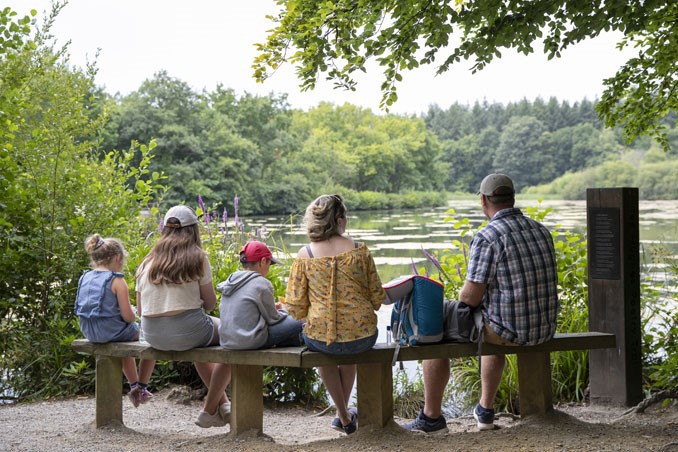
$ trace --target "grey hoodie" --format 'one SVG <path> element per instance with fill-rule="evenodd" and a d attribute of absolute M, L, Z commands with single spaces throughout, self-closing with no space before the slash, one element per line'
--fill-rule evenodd
<path fill-rule="evenodd" d="M 232 273 L 227 280 L 218 284 L 217 288 L 222 294 L 220 306 L 220 322 L 219 333 L 221 346 L 227 349 L 238 350 L 257 349 L 265 345 L 268 338 L 268 325 L 276 324 L 287 316 L 286 312 L 276 310 L 272 284 L 267 279 L 257 272 L 246 270 Z"/>

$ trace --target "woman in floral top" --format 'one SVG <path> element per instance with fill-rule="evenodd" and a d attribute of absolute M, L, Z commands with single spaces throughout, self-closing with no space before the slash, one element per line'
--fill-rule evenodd
<path fill-rule="evenodd" d="M 306 208 L 304 220 L 311 243 L 301 248 L 293 264 L 287 288 L 285 303 L 290 314 L 297 319 L 305 319 L 304 340 L 309 350 L 338 355 L 364 352 L 372 348 L 377 340 L 377 318 L 375 312 L 386 298 L 372 257 L 365 244 L 356 242 L 344 236 L 347 224 L 347 212 L 340 195 L 321 195 Z M 320 366 L 319 374 L 335 404 L 337 417 L 332 421 L 332 427 L 350 434 L 356 430 L 357 412 L 347 407 L 356 374 L 356 365 Z"/>

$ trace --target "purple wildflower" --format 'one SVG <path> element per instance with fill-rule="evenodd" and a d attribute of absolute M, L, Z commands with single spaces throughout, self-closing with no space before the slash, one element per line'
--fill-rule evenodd
<path fill-rule="evenodd" d="M 422 246 L 422 251 L 426 258 L 439 270 L 441 270 L 441 266 L 438 260 L 430 253 L 425 249 Z"/>
<path fill-rule="evenodd" d="M 262 229 L 258 228 L 256 230 L 255 236 L 256 234 L 256 238 L 260 239 L 261 237 L 261 230 Z"/>
<path fill-rule="evenodd" d="M 446 279 L 450 279 L 446 273 L 442 267 L 442 266 L 435 256 L 430 253 L 425 249 L 422 246 L 422 251 L 425 256 L 438 270 L 441 274 L 445 276 Z"/>
<path fill-rule="evenodd" d="M 463 280 L 463 278 L 461 272 L 461 268 L 459 264 L 460 263 L 456 263 L 456 267 L 457 273 L 459 277 L 459 278 Z"/>
<path fill-rule="evenodd" d="M 228 214 L 226 210 L 224 208 L 222 216 L 223 226 L 220 226 L 220 232 L 224 233 L 224 234 L 228 235 L 228 225 L 227 227 Z"/>
<path fill-rule="evenodd" d="M 206 211 L 204 203 L 202 198 L 199 194 L 198 196 L 198 204 L 203 213 L 207 212 Z"/>
<path fill-rule="evenodd" d="M 239 196 L 235 195 L 233 203 L 236 217 L 238 212 L 239 206 L 239 202 L 238 197 Z"/>
<path fill-rule="evenodd" d="M 161 217 L 158 223 L 158 232 L 161 234 L 164 228 L 164 219 L 162 218 Z"/>
<path fill-rule="evenodd" d="M 416 276 L 418 273 L 418 271 L 413 259 L 412 257 L 411 260 L 411 264 L 413 271 L 413 272 Z"/>

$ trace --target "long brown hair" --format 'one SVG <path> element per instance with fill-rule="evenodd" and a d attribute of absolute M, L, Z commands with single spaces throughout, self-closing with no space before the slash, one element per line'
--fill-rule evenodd
<path fill-rule="evenodd" d="M 147 277 L 149 282 L 153 284 L 181 284 L 201 279 L 204 274 L 204 266 L 205 253 L 202 249 L 198 224 L 182 227 L 175 218 L 171 218 L 164 226 L 161 237 L 141 263 L 136 275 L 137 279 L 144 268 L 148 265 Z"/>

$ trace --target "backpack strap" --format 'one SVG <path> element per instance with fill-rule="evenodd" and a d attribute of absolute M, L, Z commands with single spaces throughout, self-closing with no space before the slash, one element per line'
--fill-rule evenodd
<path fill-rule="evenodd" d="M 478 355 L 478 375 L 481 376 L 481 366 L 482 344 L 484 341 L 484 323 L 483 319 L 481 306 L 480 305 L 475 308 L 473 314 L 473 318 L 474 324 L 477 330 L 477 341 L 478 347 L 477 351 Z"/>
<path fill-rule="evenodd" d="M 474 327 L 469 338 L 469 342 L 476 342 L 481 343 L 483 336 L 484 323 L 483 321 L 482 310 L 480 306 L 477 307 L 472 309 L 472 315 L 473 323 Z"/>
<path fill-rule="evenodd" d="M 398 323 L 396 330 L 393 332 L 396 345 L 392 362 L 392 366 L 395 366 L 399 354 L 401 343 L 401 339 L 403 338 L 407 339 L 407 333 L 404 326 L 406 317 L 412 301 L 412 292 L 411 292 L 402 299 L 398 300 L 398 309 L 397 313 Z"/>

